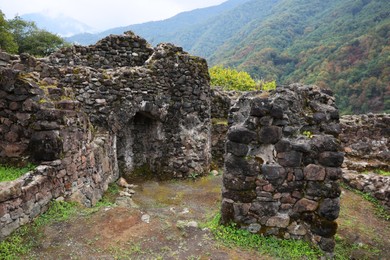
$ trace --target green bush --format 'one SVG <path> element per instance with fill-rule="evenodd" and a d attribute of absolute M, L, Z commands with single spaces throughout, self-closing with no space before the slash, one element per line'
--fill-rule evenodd
<path fill-rule="evenodd" d="M 214 66 L 209 70 L 211 81 L 211 86 L 220 86 L 226 90 L 231 90 L 248 91 L 256 89 L 256 83 L 247 72 L 240 71 L 230 68 L 224 68 L 221 66 Z"/>

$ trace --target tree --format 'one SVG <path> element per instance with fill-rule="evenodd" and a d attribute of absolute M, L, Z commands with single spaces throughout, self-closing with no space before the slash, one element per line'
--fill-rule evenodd
<path fill-rule="evenodd" d="M 25 52 L 37 56 L 45 56 L 53 52 L 59 48 L 65 45 L 65 41 L 60 37 L 45 30 L 38 29 L 34 30 L 25 37 L 22 40 L 19 45 L 19 53 L 23 53 Z"/>
<path fill-rule="evenodd" d="M 4 14 L 3 14 L 0 9 L 0 49 L 10 53 L 17 53 L 18 49 L 18 46 L 13 35 L 10 31 L 9 28 L 9 24 L 5 18 Z"/>
<path fill-rule="evenodd" d="M 7 21 L 3 13 L 0 10 L 0 48 L 5 51 L 12 53 L 18 53 L 20 54 L 25 52 L 37 56 L 46 56 L 57 49 L 66 45 L 66 43 L 60 36 L 38 28 L 34 22 L 26 21 L 17 16 L 13 19 Z"/>

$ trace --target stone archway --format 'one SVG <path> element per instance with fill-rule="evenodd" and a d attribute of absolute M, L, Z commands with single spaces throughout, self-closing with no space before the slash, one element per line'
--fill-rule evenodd
<path fill-rule="evenodd" d="M 163 123 L 158 118 L 154 117 L 148 112 L 137 112 L 128 122 L 128 123 L 119 135 L 117 145 L 118 163 L 121 173 L 125 178 L 132 179 L 139 177 L 152 177 L 150 175 L 158 174 L 162 166 L 164 154 L 164 138 Z"/>

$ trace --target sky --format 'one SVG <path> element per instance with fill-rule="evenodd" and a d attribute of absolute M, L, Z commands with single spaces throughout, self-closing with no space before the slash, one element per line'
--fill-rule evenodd
<path fill-rule="evenodd" d="M 180 12 L 192 10 L 198 8 L 217 5 L 227 0 L 0 0 L 0 10 L 5 14 L 7 19 L 13 18 L 16 14 L 21 15 L 29 13 L 43 13 L 52 16 L 64 15 L 80 21 L 100 31 L 111 28 L 150 21 L 162 20 L 171 17 Z"/>

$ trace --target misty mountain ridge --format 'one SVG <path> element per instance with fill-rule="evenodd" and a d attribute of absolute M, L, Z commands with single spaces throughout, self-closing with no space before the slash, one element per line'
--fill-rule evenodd
<path fill-rule="evenodd" d="M 110 34 L 120 34 L 130 29 L 154 45 L 163 42 L 169 42 L 182 47 L 191 54 L 206 58 L 210 66 L 221 65 L 249 72 L 254 79 L 276 80 L 278 84 L 288 84 L 294 82 L 330 87 L 334 91 L 337 103 L 342 113 L 390 112 L 390 30 L 390 0 L 334 0 L 330 1 L 314 0 L 230 0 L 220 5 L 182 13 L 165 20 L 116 28 L 97 34 L 86 34 L 76 35 L 66 40 L 83 44 L 91 44 Z"/>
<path fill-rule="evenodd" d="M 52 33 L 57 34 L 63 37 L 67 37 L 78 34 L 82 33 L 91 32 L 89 33 L 96 32 L 96 30 L 90 26 L 75 19 L 62 15 L 56 16 L 54 17 L 40 13 L 31 13 L 25 14 L 20 16 L 22 19 L 35 22 L 38 27 L 46 30 Z"/>

